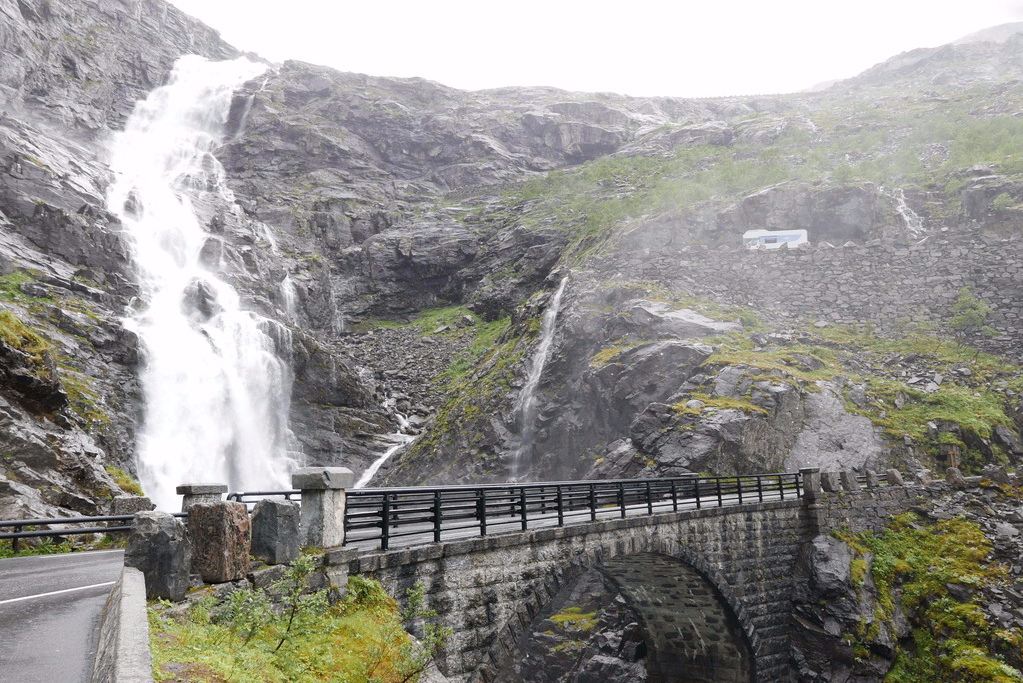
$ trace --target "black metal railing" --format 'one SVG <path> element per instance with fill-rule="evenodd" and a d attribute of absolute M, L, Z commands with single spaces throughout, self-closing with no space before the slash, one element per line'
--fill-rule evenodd
<path fill-rule="evenodd" d="M 360 489 L 348 489 L 345 510 L 346 544 L 377 541 L 380 549 L 389 549 L 394 541 L 418 536 L 424 542 L 511 531 L 660 513 L 802 497 L 800 474 L 784 473 L 718 477 L 690 475 L 675 478 L 451 486 Z M 0 520 L 0 540 L 11 540 L 16 551 L 19 539 L 128 532 L 133 515 L 100 516 L 17 520 Z M 226 499 L 245 503 L 249 507 L 261 498 L 282 496 L 287 500 L 300 499 L 300 490 L 230 492 Z M 75 524 L 86 526 L 24 530 L 28 527 L 62 527 Z M 187 513 L 179 512 L 175 516 L 187 519 Z"/>
<path fill-rule="evenodd" d="M 48 518 L 17 520 L 0 520 L 0 540 L 11 540 L 12 550 L 17 551 L 20 539 L 35 538 L 60 538 L 77 535 L 101 534 L 127 532 L 131 530 L 131 524 L 134 514 L 120 515 L 90 516 L 61 518 Z M 84 525 L 71 528 L 24 529 L 28 527 L 48 527 L 70 525 Z M 187 518 L 187 513 L 174 513 L 175 517 Z M 13 529 L 13 531 L 4 531 L 4 529 Z M 112 524 L 110 523 L 122 522 L 122 524 Z"/>
<path fill-rule="evenodd" d="M 345 516 L 346 544 L 376 540 L 384 551 L 400 539 L 414 537 L 441 542 L 442 536 L 459 537 L 550 526 L 708 507 L 717 507 L 802 497 L 799 473 L 720 477 L 687 476 L 678 478 L 461 486 L 360 489 L 347 491 Z"/>
<path fill-rule="evenodd" d="M 261 499 L 273 497 L 282 497 L 286 500 L 297 500 L 301 498 L 301 491 L 296 489 L 291 490 L 265 491 L 229 492 L 225 498 L 229 501 L 242 502 L 248 506 L 252 506 Z"/>

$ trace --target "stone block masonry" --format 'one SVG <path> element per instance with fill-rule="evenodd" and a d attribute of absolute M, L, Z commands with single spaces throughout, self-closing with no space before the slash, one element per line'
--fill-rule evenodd
<path fill-rule="evenodd" d="M 716 587 L 733 612 L 752 654 L 756 681 L 788 681 L 789 625 L 791 610 L 791 580 L 798 551 L 813 526 L 801 499 L 731 508 L 716 508 L 553 528 L 363 555 L 347 549 L 326 553 L 325 570 L 336 584 L 348 573 L 366 574 L 379 580 L 392 595 L 401 596 L 418 581 L 425 587 L 427 605 L 455 632 L 441 657 L 440 668 L 453 682 L 490 681 L 503 665 L 527 624 L 563 585 L 610 560 L 650 553 L 671 558 L 690 567 Z"/>
<path fill-rule="evenodd" d="M 1023 240 L 1003 240 L 964 229 L 933 236 L 913 245 L 873 241 L 864 246 L 826 247 L 818 246 L 793 250 L 751 251 L 739 248 L 638 249 L 615 257 L 608 267 L 630 273 L 630 277 L 658 281 L 681 286 L 692 294 L 732 304 L 750 306 L 784 316 L 842 324 L 873 324 L 890 328 L 904 326 L 909 319 L 942 323 L 948 319 L 960 287 L 969 286 L 974 296 L 993 308 L 989 323 L 1004 337 L 999 346 L 1014 357 L 1023 358 Z"/>
<path fill-rule="evenodd" d="M 492 683 L 498 671 L 509 669 L 521 637 L 555 595 L 595 568 L 619 583 L 634 582 L 621 593 L 638 604 L 632 606 L 652 630 L 671 621 L 670 611 L 682 612 L 686 594 L 698 597 L 694 609 L 712 613 L 711 592 L 725 609 L 713 622 L 735 624 L 722 647 L 737 647 L 749 652 L 751 657 L 715 672 L 711 679 L 785 683 L 792 680 L 790 666 L 795 565 L 801 548 L 816 536 L 840 529 L 856 532 L 881 530 L 894 514 L 904 513 L 949 488 L 942 480 L 926 486 L 892 484 L 879 486 L 876 475 L 868 478 L 867 489 L 823 491 L 819 471 L 804 470 L 807 488 L 804 499 L 670 513 L 515 533 L 366 554 L 346 547 L 325 553 L 323 571 L 333 585 L 340 586 L 352 572 L 378 579 L 389 593 L 399 598 L 418 582 L 424 586 L 426 606 L 437 612 L 439 621 L 454 631 L 439 659 L 439 669 L 455 683 Z M 655 662 L 662 670 L 682 645 L 672 635 L 651 635 L 652 656 L 668 653 L 667 660 Z M 852 482 L 851 474 L 834 474 L 835 482 Z M 677 582 L 666 589 L 665 578 L 671 569 Z M 703 648 L 712 660 L 717 641 Z M 699 624 L 689 629 L 701 634 Z"/>

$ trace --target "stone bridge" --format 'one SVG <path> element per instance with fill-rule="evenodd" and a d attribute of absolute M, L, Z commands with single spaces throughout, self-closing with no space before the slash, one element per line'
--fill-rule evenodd
<path fill-rule="evenodd" d="M 804 542 L 842 526 L 856 531 L 881 528 L 892 514 L 905 511 L 929 493 L 925 486 L 884 485 L 860 489 L 853 476 L 825 472 L 822 492 L 821 475 L 805 470 L 803 499 L 677 512 L 544 529 L 372 553 L 345 548 L 326 552 L 323 566 L 333 585 L 343 585 L 348 574 L 364 574 L 379 580 L 392 595 L 402 595 L 418 581 L 424 586 L 427 606 L 454 632 L 439 660 L 440 671 L 458 683 L 489 683 L 515 663 L 519 641 L 544 618 L 547 604 L 589 572 L 598 571 L 613 582 L 640 620 L 648 654 L 646 661 L 650 681 L 717 681 L 774 682 L 790 680 L 790 630 L 795 567 Z"/>

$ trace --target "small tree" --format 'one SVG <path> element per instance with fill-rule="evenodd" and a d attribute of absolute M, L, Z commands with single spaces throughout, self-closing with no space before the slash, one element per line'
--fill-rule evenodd
<path fill-rule="evenodd" d="M 986 324 L 992 309 L 983 302 L 973 296 L 969 288 L 965 286 L 959 290 L 957 298 L 952 308 L 952 316 L 947 324 L 963 345 L 969 339 L 979 336 L 992 337 L 997 334 L 995 330 Z"/>

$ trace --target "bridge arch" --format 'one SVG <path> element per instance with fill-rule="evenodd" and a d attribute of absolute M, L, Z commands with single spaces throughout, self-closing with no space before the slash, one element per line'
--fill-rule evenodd
<path fill-rule="evenodd" d="M 644 648 L 645 668 L 649 680 L 661 683 L 751 683 L 757 680 L 758 640 L 754 624 L 721 573 L 677 540 L 653 534 L 590 549 L 578 554 L 561 571 L 536 584 L 525 598 L 530 618 L 510 619 L 495 644 L 489 662 L 474 680 L 503 682 L 517 679 L 507 673 L 524 668 L 528 638 L 535 629 L 542 629 L 559 606 L 563 606 L 579 582 L 587 582 L 583 592 L 593 584 L 592 576 L 596 571 L 610 580 L 640 623 Z"/>
<path fill-rule="evenodd" d="M 751 652 L 751 679 L 759 683 L 780 683 L 790 680 L 790 631 L 792 608 L 792 577 L 800 545 L 817 531 L 816 518 L 808 513 L 803 500 L 766 502 L 742 507 L 709 508 L 535 530 L 369 554 L 345 550 L 329 554 L 325 569 L 336 586 L 347 573 L 368 574 L 380 580 L 391 594 L 400 595 L 415 582 L 424 584 L 426 604 L 437 612 L 437 620 L 453 629 L 453 635 L 439 656 L 438 667 L 454 683 L 491 683 L 513 662 L 515 645 L 558 591 L 613 559 L 648 553 L 666 556 L 693 570 L 717 591 L 738 625 L 738 638 Z"/>

